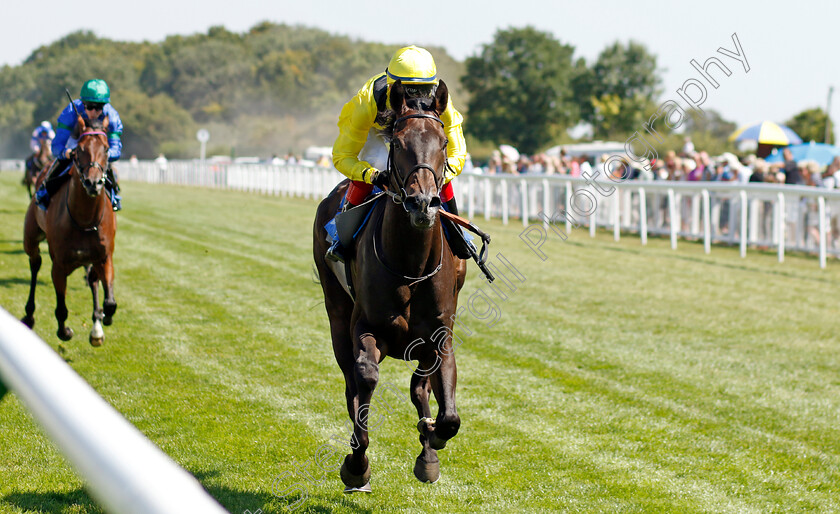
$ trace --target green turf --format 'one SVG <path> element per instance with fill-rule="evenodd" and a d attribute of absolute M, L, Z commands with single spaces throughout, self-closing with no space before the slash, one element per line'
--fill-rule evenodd
<path fill-rule="evenodd" d="M 636 236 L 614 242 L 610 234 L 575 231 L 565 243 L 554 237 L 544 246 L 549 259 L 543 263 L 520 240 L 521 223 L 479 222 L 493 234 L 494 245 L 527 277 L 500 307 L 503 317 L 492 328 L 469 316 L 464 319 L 473 332 L 458 349 L 460 433 L 440 454 L 443 477 L 435 485 L 419 484 L 410 472 L 419 449 L 413 406 L 398 400 L 371 437 L 372 495 L 344 496 L 337 473 L 329 473 L 321 484 L 306 486 L 306 500 L 297 512 L 727 512 L 840 511 L 840 323 L 837 319 L 840 266 L 834 259 L 821 271 L 815 258 L 790 255 L 779 265 L 774 254 L 754 252 L 742 260 L 735 249 L 715 246 L 707 256 L 700 244 L 682 242 L 675 252 L 666 240 L 652 238 L 644 249 Z M 342 434 L 345 415 L 342 378 L 332 356 L 320 288 L 313 280 L 310 233 L 315 201 L 213 190 L 125 183 L 115 261 L 118 310 L 101 349 L 88 346 L 90 298 L 79 271 L 70 278 L 68 307 L 76 338 L 61 345 L 55 336 L 54 301 L 47 257 L 39 281 L 36 331 L 89 383 L 155 443 L 189 471 L 231 512 L 282 512 L 300 496 L 273 497 L 272 482 L 309 460 L 334 434 Z M 0 403 L 0 512 L 100 513 L 78 478 L 10 392 Z M 0 305 L 20 318 L 27 294 L 28 266 L 20 244 L 26 197 L 16 173 L 0 172 Z M 409 373 L 403 362 L 389 359 L 382 365 L 382 380 L 397 384 L 406 395 Z M 461 301 L 487 288 L 472 265 Z M 275 486 L 282 490 L 304 479 L 287 477 Z"/>

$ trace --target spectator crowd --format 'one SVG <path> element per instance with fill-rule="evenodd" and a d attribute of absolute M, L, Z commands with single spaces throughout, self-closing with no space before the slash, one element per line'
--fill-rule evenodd
<path fill-rule="evenodd" d="M 750 154 L 739 160 L 732 152 L 713 157 L 704 151 L 696 151 L 690 139 L 686 138 L 686 143 L 679 153 L 672 150 L 665 153 L 663 157 L 652 162 L 646 160 L 641 163 L 623 160 L 613 160 L 609 171 L 615 179 L 646 180 L 690 181 L 757 182 L 811 186 L 831 189 L 840 188 L 840 157 L 836 157 L 828 166 L 806 160 L 796 162 L 787 148 L 783 150 L 784 161 L 771 163 Z M 585 172 L 592 173 L 593 168 L 602 173 L 610 154 L 604 154 L 596 158 L 590 155 L 570 156 L 562 149 L 557 156 L 542 153 L 529 157 L 521 154 L 516 160 L 506 153 L 495 150 L 486 167 L 474 169 L 487 173 L 566 175 L 576 177 Z"/>

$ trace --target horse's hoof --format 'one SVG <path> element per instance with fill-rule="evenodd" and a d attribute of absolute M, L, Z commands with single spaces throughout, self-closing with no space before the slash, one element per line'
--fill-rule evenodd
<path fill-rule="evenodd" d="M 33 328 L 35 322 L 34 317 L 30 316 L 26 316 L 21 319 L 21 322 L 31 329 Z"/>
<path fill-rule="evenodd" d="M 349 494 L 359 492 L 370 493 L 372 492 L 371 487 L 369 482 L 361 487 L 345 487 L 344 492 L 345 494 Z"/>
<path fill-rule="evenodd" d="M 72 330 L 68 327 L 64 327 L 64 329 L 59 329 L 57 332 L 57 336 L 63 341 L 68 341 L 72 338 L 74 334 Z"/>
<path fill-rule="evenodd" d="M 437 459 L 432 462 L 428 462 L 422 459 L 422 457 L 417 457 L 414 468 L 414 476 L 420 481 L 424 483 L 435 483 L 440 477 L 440 463 Z"/>
<path fill-rule="evenodd" d="M 97 320 L 94 324 L 89 336 L 89 340 L 91 345 L 95 347 L 101 346 L 104 340 L 105 336 L 104 332 L 102 328 L 102 324 Z"/>
<path fill-rule="evenodd" d="M 102 320 L 102 324 L 106 326 L 110 326 L 112 324 L 113 320 L 112 316 L 105 315 Z"/>
<path fill-rule="evenodd" d="M 349 454 L 345 459 L 340 470 L 340 476 L 343 483 L 349 488 L 363 488 L 368 485 L 368 493 L 369 491 L 369 482 L 371 474 L 371 469 L 369 464 L 362 475 L 356 475 L 350 472 L 347 463 L 350 456 Z"/>

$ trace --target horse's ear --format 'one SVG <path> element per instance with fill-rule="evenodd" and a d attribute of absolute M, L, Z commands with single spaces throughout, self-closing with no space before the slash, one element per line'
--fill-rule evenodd
<path fill-rule="evenodd" d="M 387 88 L 384 94 L 379 94 L 378 97 L 374 94 L 376 102 L 377 108 L 377 112 L 383 112 L 386 110 L 388 99 L 388 92 Z"/>
<path fill-rule="evenodd" d="M 80 135 L 84 130 L 86 126 L 85 120 L 81 115 L 77 115 L 76 124 L 74 128 L 73 135 L 74 139 L 78 139 Z"/>
<path fill-rule="evenodd" d="M 448 102 L 448 89 L 444 81 L 440 80 L 435 92 L 435 105 L 434 109 L 439 115 L 443 113 L 446 109 Z"/>
<path fill-rule="evenodd" d="M 107 132 L 109 125 L 109 117 L 106 115 L 104 118 L 102 122 L 102 131 L 107 133 Z"/>
<path fill-rule="evenodd" d="M 397 79 L 390 87 L 390 101 L 391 107 L 395 112 L 400 113 L 402 109 L 404 103 L 405 93 L 404 89 L 401 83 L 401 80 Z"/>

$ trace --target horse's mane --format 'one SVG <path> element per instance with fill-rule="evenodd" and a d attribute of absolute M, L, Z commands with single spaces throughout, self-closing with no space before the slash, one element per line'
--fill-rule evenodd
<path fill-rule="evenodd" d="M 78 124 L 74 127 L 73 134 L 74 138 L 78 139 L 84 131 L 104 131 L 104 118 L 100 120 L 101 119 L 95 118 L 97 119 L 88 119 L 84 121 L 84 124 Z"/>
<path fill-rule="evenodd" d="M 423 96 L 414 96 L 405 98 L 405 104 L 409 109 L 422 112 L 433 112 L 434 98 L 435 88 L 429 88 L 428 92 L 424 89 L 420 89 L 416 87 L 411 90 L 416 94 L 420 94 Z M 377 113 L 374 122 L 385 127 L 383 133 L 389 141 L 393 136 L 394 123 L 398 114 L 394 109 L 387 107 L 387 103 L 384 101 L 377 104 Z"/>
<path fill-rule="evenodd" d="M 101 120 L 99 118 L 91 120 L 87 120 L 87 126 L 89 129 L 98 130 L 103 130 L 104 126 L 104 120 L 105 119 Z"/>

